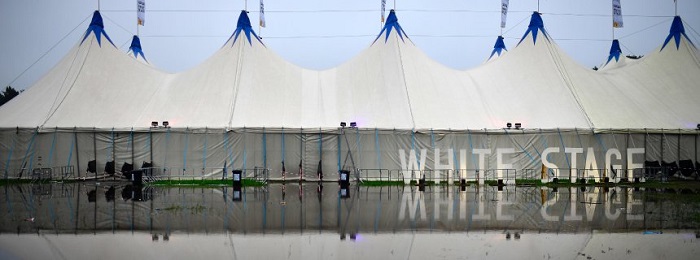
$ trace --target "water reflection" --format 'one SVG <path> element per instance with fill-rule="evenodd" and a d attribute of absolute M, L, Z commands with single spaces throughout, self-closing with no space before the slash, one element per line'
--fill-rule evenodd
<path fill-rule="evenodd" d="M 56 233 L 93 233 L 105 231 L 146 231 L 159 235 L 165 241 L 171 232 L 200 233 L 234 233 L 247 234 L 325 232 L 335 233 L 342 239 L 358 239 L 356 234 L 415 231 L 442 232 L 500 231 L 506 236 L 511 233 L 516 240 L 522 232 L 552 233 L 576 233 L 600 230 L 609 232 L 678 230 L 683 229 L 696 230 L 700 228 L 700 192 L 695 190 L 654 189 L 617 187 L 613 188 L 593 187 L 582 188 L 505 187 L 501 190 L 490 186 L 470 186 L 461 191 L 459 187 L 428 187 L 422 192 L 416 187 L 351 187 L 343 190 L 335 183 L 315 184 L 272 184 L 265 187 L 227 187 L 209 188 L 136 186 L 118 182 L 112 183 L 62 183 L 3 186 L 0 224 L 0 232 L 35 233 L 40 231 Z"/>

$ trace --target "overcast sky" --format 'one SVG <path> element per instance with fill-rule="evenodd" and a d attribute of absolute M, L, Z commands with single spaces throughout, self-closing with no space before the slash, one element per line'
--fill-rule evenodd
<path fill-rule="evenodd" d="M 289 61 L 302 67 L 320 70 L 334 67 L 350 59 L 369 46 L 380 30 L 380 0 L 265 0 L 267 28 L 259 32 L 268 48 Z M 29 87 L 42 76 L 79 42 L 89 24 L 93 11 L 98 8 L 98 0 L 0 0 L 0 84 L 18 89 Z M 212 55 L 228 38 L 235 29 L 237 17 L 246 4 L 244 0 L 146 0 L 146 24 L 140 29 L 143 51 L 153 66 L 168 72 L 178 72 L 192 68 Z M 462 70 L 477 66 L 487 58 L 500 31 L 500 0 L 397 0 L 395 8 L 401 25 L 414 43 L 430 57 L 449 67 Z M 560 47 L 583 66 L 588 67 L 599 65 L 606 60 L 612 39 L 611 0 L 541 0 L 539 7 L 547 30 Z M 624 54 L 645 55 L 661 45 L 668 33 L 674 13 L 673 0 L 621 0 L 625 28 L 615 29 L 615 36 L 620 39 Z M 136 32 L 136 0 L 101 0 L 99 5 L 105 24 L 105 30 L 118 48 L 126 52 L 132 37 Z M 539 8 L 536 0 L 511 0 L 507 24 L 503 32 L 507 48 L 513 49 L 526 29 L 531 13 Z M 683 18 L 688 36 L 697 45 L 700 41 L 700 0 L 678 0 L 678 15 Z M 259 0 L 249 0 L 247 5 L 254 28 L 258 31 Z M 394 7 L 394 0 L 387 0 L 387 11 Z"/>

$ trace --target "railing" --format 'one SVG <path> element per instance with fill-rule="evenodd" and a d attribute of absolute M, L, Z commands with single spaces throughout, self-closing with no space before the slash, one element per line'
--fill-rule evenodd
<path fill-rule="evenodd" d="M 66 166 L 44 167 L 36 167 L 31 169 L 27 168 L 13 169 L 12 170 L 0 169 L 0 174 L 4 174 L 3 178 L 7 180 L 13 179 L 14 180 L 18 180 L 22 179 L 35 181 L 52 180 L 63 180 L 68 179 L 75 176 L 75 168 L 71 165 Z"/>
<path fill-rule="evenodd" d="M 261 167 L 255 167 L 251 169 L 239 169 L 227 168 L 225 173 L 223 167 L 190 168 L 174 168 L 153 167 L 144 169 L 144 178 L 147 177 L 154 180 L 190 180 L 194 179 L 199 180 L 232 180 L 232 176 L 231 171 L 236 170 L 242 170 L 242 178 L 265 182 L 269 179 L 269 173 L 270 169 Z"/>
<path fill-rule="evenodd" d="M 406 178 L 417 181 L 422 179 L 428 182 L 458 182 L 463 179 L 466 181 L 479 181 L 481 177 L 486 181 L 496 181 L 502 179 L 507 182 L 515 180 L 519 172 L 515 169 L 488 169 L 484 170 L 474 169 L 466 169 L 430 170 L 400 170 L 378 169 L 360 169 L 360 179 L 363 181 L 405 181 Z M 520 171 L 534 177 L 536 171 L 529 169 Z M 499 179 L 499 172 L 503 175 Z M 479 175 L 482 170 L 483 176 Z"/>

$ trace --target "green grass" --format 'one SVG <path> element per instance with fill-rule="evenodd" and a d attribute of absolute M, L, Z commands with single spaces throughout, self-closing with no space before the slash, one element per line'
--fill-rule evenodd
<path fill-rule="evenodd" d="M 209 179 L 207 180 L 192 180 L 190 179 L 186 180 L 162 180 L 156 181 L 149 183 L 149 185 L 158 186 L 232 186 L 232 180 Z M 251 179 L 242 179 L 242 186 L 248 186 L 259 187 L 264 186 L 267 184 L 264 182 Z"/>
<path fill-rule="evenodd" d="M 194 214 L 201 213 L 207 208 L 201 205 L 197 204 L 197 205 L 189 207 L 184 207 L 180 205 L 172 205 L 168 207 L 163 209 L 165 211 L 176 212 L 186 210 L 190 210 L 190 212 Z"/>
<path fill-rule="evenodd" d="M 542 184 L 541 180 L 537 179 L 516 179 L 515 183 L 517 184 L 515 185 L 528 185 L 541 186 Z"/>
<path fill-rule="evenodd" d="M 359 184 L 362 186 L 367 186 L 371 187 L 378 186 L 403 186 L 405 185 L 403 181 L 363 181 Z"/>

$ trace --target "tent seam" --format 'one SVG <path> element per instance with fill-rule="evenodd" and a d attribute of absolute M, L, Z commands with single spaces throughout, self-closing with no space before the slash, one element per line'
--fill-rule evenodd
<path fill-rule="evenodd" d="M 76 76 L 66 93 L 58 104 L 56 103 L 58 96 L 54 100 L 54 104 L 53 102 L 52 107 L 49 112 L 49 113 L 41 124 L 42 129 L 46 123 L 55 113 L 61 106 L 72 90 L 80 75 L 87 59 L 92 48 L 92 44 L 90 44 L 84 59 L 82 61 L 80 67 Z M 61 85 L 61 90 L 65 84 L 65 82 L 68 78 L 68 74 L 72 69 L 76 58 L 77 60 L 78 52 L 76 52 L 76 56 L 73 61 L 66 75 L 62 84 Z M 60 88 L 59 90 L 59 96 L 60 94 Z M 55 109 L 54 107 L 55 104 Z"/>
<path fill-rule="evenodd" d="M 411 117 L 412 128 L 415 129 L 416 125 L 415 124 L 415 120 L 410 96 L 407 84 L 405 70 L 403 62 L 403 58 L 401 50 L 401 46 L 399 42 L 397 40 L 397 50 L 399 53 L 399 59 L 402 78 L 405 91 L 409 108 L 410 117 Z"/>

